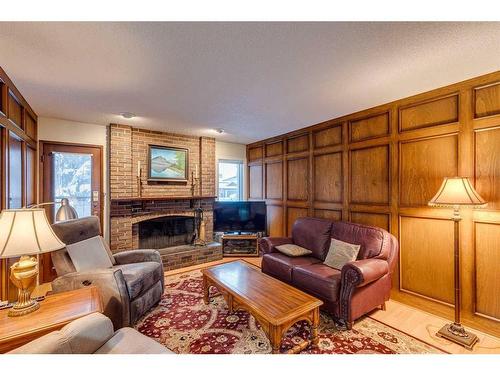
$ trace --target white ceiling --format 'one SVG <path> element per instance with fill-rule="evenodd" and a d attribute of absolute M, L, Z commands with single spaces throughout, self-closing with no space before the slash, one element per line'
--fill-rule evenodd
<path fill-rule="evenodd" d="M 157 23 L 4 23 L 0 24 L 0 63 L 39 116 L 59 118 L 103 125 L 118 122 L 152 129 L 192 134 L 216 136 L 220 140 L 245 143 L 269 137 L 424 91 L 500 69 L 500 23 Z M 136 113 L 139 117 L 127 121 L 116 115 L 124 111 Z M 219 137 L 212 128 L 224 128 L 227 133 Z"/>

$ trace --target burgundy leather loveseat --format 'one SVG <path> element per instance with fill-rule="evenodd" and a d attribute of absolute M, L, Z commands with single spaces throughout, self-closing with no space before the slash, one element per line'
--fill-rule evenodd
<path fill-rule="evenodd" d="M 391 278 L 398 256 L 398 242 L 394 236 L 380 228 L 351 223 L 314 218 L 298 218 L 292 227 L 292 238 L 266 237 L 260 240 L 260 248 L 263 252 L 262 267 L 263 272 L 315 296 L 324 302 L 323 308 L 331 313 L 336 320 L 345 323 L 348 329 L 352 328 L 353 321 L 377 307 L 382 306 L 390 298 Z M 329 250 L 331 237 L 346 242 L 361 245 L 357 260 L 346 264 L 340 271 L 322 264 Z M 309 256 L 291 257 L 279 252 L 275 247 L 286 243 L 292 243 L 313 251 Z"/>

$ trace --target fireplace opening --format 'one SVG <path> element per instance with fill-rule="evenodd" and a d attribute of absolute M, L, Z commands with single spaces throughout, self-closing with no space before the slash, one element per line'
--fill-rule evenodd
<path fill-rule="evenodd" d="M 175 246 L 191 244 L 194 233 L 194 218 L 189 216 L 167 216 L 148 220 L 138 223 L 139 248 L 161 249 Z"/>

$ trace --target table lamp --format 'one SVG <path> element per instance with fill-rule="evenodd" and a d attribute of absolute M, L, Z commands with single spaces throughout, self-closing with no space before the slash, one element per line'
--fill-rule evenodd
<path fill-rule="evenodd" d="M 431 206 L 450 207 L 454 209 L 452 219 L 454 222 L 454 273 L 455 295 L 455 321 L 451 324 L 447 324 L 436 333 L 437 337 L 442 337 L 465 347 L 471 350 L 478 339 L 476 335 L 467 331 L 461 326 L 460 321 L 461 294 L 460 291 L 460 263 L 459 240 L 459 223 L 461 219 L 459 207 L 484 207 L 487 203 L 475 190 L 467 177 L 445 177 L 441 186 L 435 196 L 427 203 Z"/>
<path fill-rule="evenodd" d="M 45 210 L 41 208 L 25 208 L 21 209 L 11 209 L 3 210 L 0 215 L 0 258 L 22 257 L 10 267 L 10 279 L 18 289 L 18 300 L 7 314 L 10 316 L 19 316 L 31 313 L 39 308 L 38 302 L 30 298 L 30 293 L 29 289 L 36 280 L 38 272 L 38 263 L 36 258 L 28 256 L 58 250 L 64 248 L 65 244 L 55 235 L 47 219 Z"/>

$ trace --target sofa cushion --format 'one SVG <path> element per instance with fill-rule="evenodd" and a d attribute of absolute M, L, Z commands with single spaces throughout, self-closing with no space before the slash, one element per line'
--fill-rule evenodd
<path fill-rule="evenodd" d="M 380 228 L 345 222 L 333 222 L 331 236 L 336 239 L 353 244 L 357 244 L 361 245 L 357 259 L 365 259 L 375 257 L 379 255 L 382 249 L 384 242 L 384 233 L 388 233 Z"/>
<path fill-rule="evenodd" d="M 308 265 L 321 262 L 319 259 L 312 257 L 307 256 L 303 257 L 290 257 L 286 255 L 279 253 L 271 253 L 263 255 L 262 264 L 262 271 L 283 281 L 290 283 L 292 280 L 292 268 L 301 265 Z"/>
<path fill-rule="evenodd" d="M 163 277 L 163 270 L 162 265 L 156 262 L 143 262 L 139 263 L 135 263 L 119 265 L 114 266 L 113 268 L 118 268 L 122 270 L 123 275 L 128 291 L 130 299 L 135 299 L 154 285 Z"/>
<path fill-rule="evenodd" d="M 296 257 L 308 255 L 312 253 L 310 250 L 304 248 L 294 244 L 284 244 L 282 245 L 276 246 L 276 250 L 284 254 L 292 257 Z"/>
<path fill-rule="evenodd" d="M 77 272 L 93 270 L 100 268 L 110 268 L 113 266 L 112 259 L 105 246 L 104 241 L 100 235 L 71 244 L 65 246 Z"/>
<path fill-rule="evenodd" d="M 355 261 L 359 252 L 360 245 L 351 244 L 349 243 L 332 238 L 329 250 L 325 260 L 324 264 L 328 266 L 336 269 L 341 270 L 344 265 L 349 262 Z"/>
<path fill-rule="evenodd" d="M 312 251 L 312 256 L 319 259 L 324 260 L 329 248 L 331 235 L 332 221 L 316 218 L 304 217 L 296 220 L 292 229 L 292 237 L 294 244 L 303 247 Z"/>
<path fill-rule="evenodd" d="M 299 265 L 293 269 L 292 276 L 292 285 L 323 300 L 334 302 L 338 300 L 340 291 L 341 281 L 341 271 L 335 269 L 321 263 L 315 263 L 317 264 Z"/>

